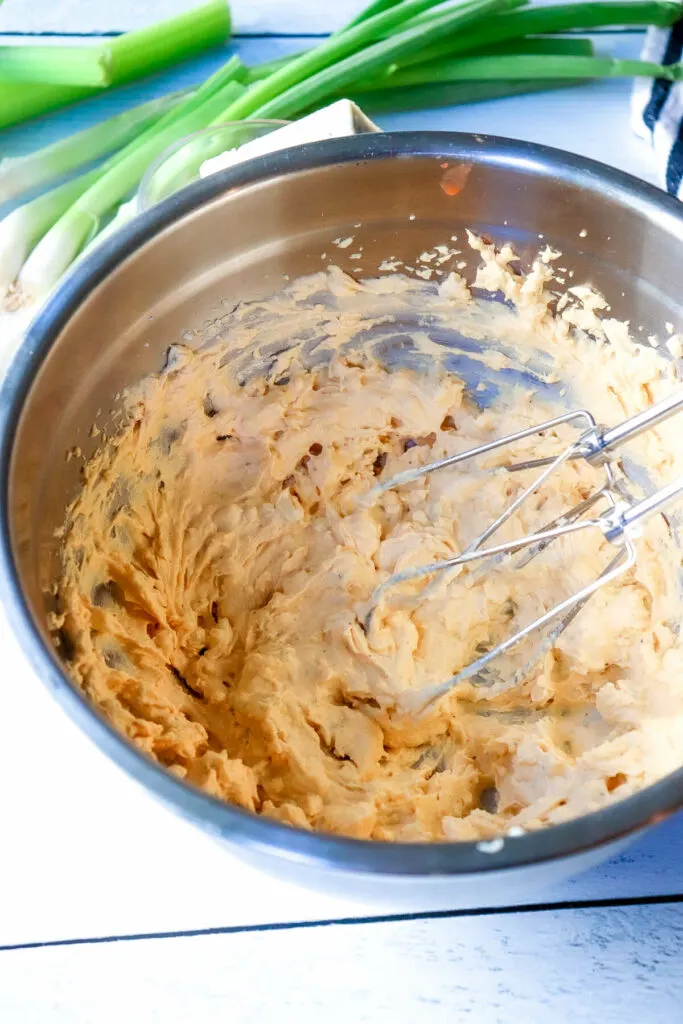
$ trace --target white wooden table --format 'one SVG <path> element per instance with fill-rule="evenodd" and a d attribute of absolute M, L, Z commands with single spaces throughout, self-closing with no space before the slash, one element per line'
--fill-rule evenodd
<path fill-rule="evenodd" d="M 523 906 L 489 907 L 485 891 L 472 893 L 472 909 L 434 912 L 418 902 L 404 914 L 298 889 L 252 870 L 160 806 L 100 754 L 61 713 L 33 675 L 5 626 L 0 623 L 3 668 L 0 689 L 0 1019 L 8 1024 L 118 1024 L 300 1021 L 456 1024 L 469 1019 L 477 1024 L 680 1021 L 683 992 L 683 818 L 671 820 L 636 842 L 625 854 Z M 547 143 L 602 160 L 655 181 L 650 152 L 629 132 L 628 83 L 614 81 L 462 108 L 384 117 L 383 127 L 475 130 Z M 306 46 L 303 34 L 328 32 L 360 7 L 358 0 L 233 0 L 237 37 L 231 46 L 249 63 Z M 0 33 L 102 33 L 124 30 L 186 8 L 188 0 L 105 0 L 6 0 L 0 11 Z M 151 96 L 204 78 L 225 55 L 212 54 L 153 80 L 0 134 L 0 157 L 32 149 Z M 641 41 L 636 33 L 601 38 L 614 52 L 636 57 Z"/>

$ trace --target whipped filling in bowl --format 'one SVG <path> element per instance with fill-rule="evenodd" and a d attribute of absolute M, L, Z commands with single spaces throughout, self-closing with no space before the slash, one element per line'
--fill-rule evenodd
<path fill-rule="evenodd" d="M 378 481 L 583 405 L 604 423 L 613 424 L 678 388 L 679 338 L 659 347 L 632 341 L 628 325 L 606 317 L 604 300 L 584 286 L 557 293 L 556 254 L 546 249 L 527 276 L 517 272 L 514 253 L 469 236 L 483 259 L 472 289 L 454 271 L 437 283 L 391 273 L 358 282 L 335 268 L 301 279 L 267 301 L 243 304 L 224 319 L 217 337 L 203 347 L 173 346 L 164 369 L 126 395 L 122 425 L 83 467 L 84 482 L 62 528 L 63 572 L 55 587 L 59 610 L 51 621 L 73 679 L 123 734 L 176 775 L 218 797 L 298 827 L 370 839 L 417 841 L 484 839 L 518 829 L 533 829 L 587 813 L 646 786 L 683 763 L 683 653 L 679 637 L 681 559 L 670 524 L 662 515 L 648 522 L 636 540 L 637 565 L 598 592 L 514 691 L 491 695 L 467 683 L 417 716 L 400 712 L 402 694 L 446 679 L 492 644 L 596 577 L 615 552 L 597 529 L 561 539 L 519 569 L 510 559 L 485 575 L 467 570 L 410 582 L 385 595 L 366 630 L 364 623 L 373 593 L 393 572 L 456 555 L 522 491 L 531 476 L 505 471 L 510 458 L 554 456 L 573 435 L 566 427 L 365 500 Z M 537 530 L 602 484 L 604 470 L 581 461 L 566 463 L 505 527 L 503 540 Z M 669 421 L 630 444 L 622 462 L 633 486 L 661 484 L 683 471 L 680 423 Z"/>

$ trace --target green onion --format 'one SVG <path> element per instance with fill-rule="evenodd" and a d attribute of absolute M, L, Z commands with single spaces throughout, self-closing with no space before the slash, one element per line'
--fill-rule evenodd
<path fill-rule="evenodd" d="M 408 60 L 402 59 L 400 64 L 422 63 L 458 52 L 471 52 L 501 41 L 529 36 L 619 26 L 645 26 L 668 27 L 683 16 L 683 9 L 679 0 L 581 0 L 576 2 L 527 9 L 522 11 L 498 14 L 495 19 L 462 33 L 455 39 L 448 38 L 436 43 Z M 252 82 L 261 80 L 295 59 L 289 56 L 276 59 L 249 69 L 247 81 Z M 431 9 L 414 16 L 403 24 L 403 29 L 431 23 L 444 15 L 442 10 Z"/>
<path fill-rule="evenodd" d="M 352 53 L 330 66 L 324 67 L 308 77 L 310 54 L 305 55 L 261 82 L 250 87 L 243 97 L 225 111 L 217 124 L 247 116 L 263 117 L 290 117 L 355 83 L 365 74 L 384 70 L 398 59 L 420 51 L 425 45 L 449 31 L 467 26 L 516 4 L 518 0 L 474 0 L 448 10 L 431 24 L 404 31 L 368 46 L 359 52 Z M 403 4 L 349 31 L 348 36 L 371 23 L 414 5 L 415 0 L 404 0 Z M 290 87 L 282 92 L 283 82 L 291 82 Z M 299 74 L 302 67 L 306 67 L 306 75 Z"/>
<path fill-rule="evenodd" d="M 270 60 L 247 68 L 246 82 L 249 84 L 266 79 L 270 75 L 303 56 L 310 53 L 312 48 L 304 50 Z M 338 31 L 339 34 L 371 17 L 370 8 L 376 6 L 372 4 L 362 12 L 346 26 Z M 376 13 L 380 13 L 389 6 L 394 6 L 403 0 L 393 0 L 384 4 L 380 1 Z M 446 0 L 437 0 L 438 3 L 442 3 Z M 389 31 L 388 35 L 393 34 Z"/>
<path fill-rule="evenodd" d="M 486 56 L 457 58 L 420 65 L 414 65 L 375 82 L 373 88 L 392 88 L 438 82 L 475 81 L 506 79 L 546 79 L 614 77 L 654 77 L 676 81 L 683 80 L 683 64 L 664 65 L 648 62 L 607 57 L 591 57 L 555 54 L 495 54 Z M 372 83 L 366 81 L 359 87 L 370 88 Z"/>
<path fill-rule="evenodd" d="M 4 83 L 42 82 L 51 84 L 102 87 L 108 84 L 104 60 L 105 48 L 95 44 L 71 46 L 43 44 L 39 45 L 10 45 L 0 46 L 0 74 Z"/>
<path fill-rule="evenodd" d="M 0 160 L 0 205 L 26 192 L 73 171 L 84 164 L 97 160 L 127 144 L 179 102 L 183 94 L 176 93 L 150 101 L 27 155 Z"/>
<path fill-rule="evenodd" d="M 345 31 L 330 37 L 322 43 L 291 61 L 264 80 L 253 84 L 241 99 L 234 104 L 219 123 L 240 119 L 254 113 L 290 89 L 306 82 L 311 76 L 345 58 L 352 57 L 365 46 L 378 38 L 383 33 L 389 32 L 398 27 L 407 17 L 421 12 L 443 1 L 441 0 L 404 0 L 401 4 L 364 20 Z"/>
<path fill-rule="evenodd" d="M 34 247 L 45 234 L 68 209 L 81 193 L 97 180 L 98 171 L 94 170 L 77 179 L 70 181 L 27 203 L 19 206 L 0 221 L 0 298 L 5 289 L 14 282 L 24 262 Z"/>
<path fill-rule="evenodd" d="M 525 13 L 535 16 L 527 20 L 530 25 L 540 16 L 540 21 L 550 27 L 539 29 L 528 28 L 528 32 L 557 32 L 597 28 L 653 25 L 666 28 L 681 17 L 680 0 L 572 0 L 568 2 L 527 7 Z M 423 12 L 412 19 L 412 24 L 424 23 L 430 19 L 430 12 Z"/>
<path fill-rule="evenodd" d="M 88 242 L 78 256 L 75 262 L 77 262 L 89 255 L 92 250 L 98 247 L 109 238 L 113 234 L 132 220 L 139 213 L 138 201 L 136 197 L 120 205 L 114 216 L 98 234 Z"/>
<path fill-rule="evenodd" d="M 505 80 L 461 82 L 441 82 L 394 89 L 384 89 L 356 94 L 352 92 L 351 98 L 371 115 L 472 104 L 519 95 L 553 90 L 578 84 L 577 80 L 554 79 L 548 80 Z"/>
<path fill-rule="evenodd" d="M 107 62 L 110 84 L 118 85 L 173 65 L 197 55 L 208 49 L 225 43 L 231 32 L 231 17 L 227 0 L 209 0 L 209 2 L 166 21 L 116 37 L 109 42 Z"/>
<path fill-rule="evenodd" d="M 590 56 L 594 51 L 593 43 L 588 39 L 567 37 L 524 37 L 520 39 L 507 40 L 501 43 L 494 43 L 474 51 L 473 55 L 479 55 L 495 53 L 557 53 Z M 291 57 L 284 57 L 246 69 L 246 82 L 250 84 L 256 81 L 260 81 L 292 59 Z"/>
<path fill-rule="evenodd" d="M 390 8 L 397 6 L 403 0 L 374 0 L 339 31 L 343 32 Z"/>
<path fill-rule="evenodd" d="M 18 282 L 26 293 L 38 297 L 43 296 L 59 279 L 82 249 L 99 230 L 103 220 L 136 187 L 149 164 L 175 141 L 206 126 L 245 88 L 234 80 L 243 66 L 237 58 L 233 58 L 198 90 L 106 163 L 99 171 L 97 179 L 81 194 L 39 242 L 24 265 Z"/>
<path fill-rule="evenodd" d="M 473 55 L 488 53 L 559 53 L 589 56 L 594 52 L 592 42 L 587 39 L 548 36 L 550 37 L 524 37 L 484 46 L 474 51 Z M 271 74 L 293 60 L 294 56 L 286 56 L 248 68 L 246 72 L 246 83 L 248 84 L 265 79 Z"/>
<path fill-rule="evenodd" d="M 452 65 L 452 61 L 431 62 L 423 75 L 423 81 L 418 84 L 394 87 L 395 77 L 380 79 L 374 84 L 378 87 L 370 90 L 370 82 L 366 83 L 367 92 L 351 92 L 351 98 L 360 106 L 373 114 L 469 104 L 516 95 L 546 91 L 581 83 L 582 79 L 522 79 L 442 81 L 435 69 L 442 64 Z M 486 55 L 508 54 L 593 56 L 592 40 L 580 38 L 539 37 L 514 40 L 490 47 Z M 422 65 L 413 65 L 408 70 L 415 72 L 415 78 Z"/>
<path fill-rule="evenodd" d="M 681 3 L 675 0 L 586 0 L 581 2 L 552 5 L 504 13 L 454 38 L 445 38 L 428 47 L 405 63 L 422 63 L 458 53 L 469 53 L 484 46 L 510 39 L 531 35 L 538 35 L 627 25 L 668 27 L 681 17 Z M 434 16 L 433 12 L 414 18 L 414 24 L 428 24 Z"/>
<path fill-rule="evenodd" d="M 118 85 L 130 81 L 198 53 L 225 40 L 230 32 L 230 18 L 226 0 L 213 0 L 209 4 L 143 30 L 126 34 L 109 41 L 100 49 L 108 55 L 104 59 L 107 75 Z M 55 64 L 59 62 L 56 52 L 60 47 L 44 47 L 36 48 L 15 46 L 6 48 L 17 55 L 10 58 L 15 62 L 22 59 L 21 51 L 39 49 L 45 66 L 41 72 L 42 80 L 25 82 L 18 89 L 16 83 L 3 77 L 2 63 L 0 61 L 0 129 L 96 95 L 101 91 L 101 86 L 69 85 L 53 83 L 46 84 L 45 78 L 51 74 L 48 50 L 52 52 Z M 77 48 L 84 53 L 86 48 Z"/>
<path fill-rule="evenodd" d="M 267 62 L 247 68 L 246 75 L 246 83 L 251 84 L 266 79 L 272 74 L 301 56 L 301 52 L 293 55 L 277 58 Z"/>
<path fill-rule="evenodd" d="M 536 37 L 511 40 L 485 47 L 475 52 L 472 56 L 487 56 L 511 54 L 527 54 L 589 56 L 594 55 L 594 46 L 590 39 L 578 37 L 554 37 Z"/>
<path fill-rule="evenodd" d="M 225 0 L 212 0 L 205 4 L 175 17 L 143 29 L 118 36 L 102 44 L 78 46 L 44 45 L 0 45 L 0 78 L 5 82 L 49 83 L 59 85 L 100 87 L 127 82 L 153 73 L 196 55 L 209 47 L 221 44 L 229 37 L 231 27 L 230 12 Z"/>
<path fill-rule="evenodd" d="M 85 87 L 61 86 L 27 83 L 18 88 L 16 84 L 0 81 L 0 129 L 29 119 L 38 115 L 52 111 L 90 97 L 100 91 Z"/>

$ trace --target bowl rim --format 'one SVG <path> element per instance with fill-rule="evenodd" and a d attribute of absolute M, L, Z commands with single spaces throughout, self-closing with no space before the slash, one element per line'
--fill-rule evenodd
<path fill-rule="evenodd" d="M 409 843 L 356 839 L 292 827 L 226 803 L 180 780 L 118 733 L 69 678 L 34 622 L 21 586 L 11 544 L 9 513 L 9 479 L 17 425 L 32 384 L 54 340 L 89 293 L 131 254 L 171 224 L 228 191 L 336 163 L 356 163 L 395 158 L 455 158 L 481 164 L 523 169 L 539 176 L 549 175 L 617 200 L 678 231 L 683 239 L 683 204 L 640 179 L 600 163 L 537 144 L 470 133 L 415 131 L 361 135 L 317 142 L 255 158 L 193 183 L 144 212 L 89 254 L 56 289 L 33 320 L 0 385 L 0 603 L 25 655 L 36 673 L 74 722 L 105 754 L 165 803 L 204 829 L 254 852 L 307 866 L 370 875 L 409 876 L 456 876 L 523 867 L 579 854 L 620 839 L 662 819 L 683 806 L 683 766 L 642 791 L 579 818 L 520 835 L 502 837 L 504 842 L 473 841 Z"/>

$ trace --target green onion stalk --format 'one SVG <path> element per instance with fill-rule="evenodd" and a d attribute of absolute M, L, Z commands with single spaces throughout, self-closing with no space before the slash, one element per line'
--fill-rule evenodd
<path fill-rule="evenodd" d="M 396 19 L 399 11 L 404 13 L 398 25 L 405 20 L 405 15 L 435 5 L 424 0 L 405 0 L 402 4 L 363 22 L 339 36 L 333 36 L 325 43 L 275 72 L 268 78 L 253 85 L 216 120 L 217 124 L 248 117 L 291 117 L 347 87 L 365 75 L 381 71 L 399 59 L 416 53 L 448 31 L 460 30 L 494 14 L 518 6 L 519 0 L 474 0 L 446 10 L 428 24 L 397 32 L 388 38 L 373 42 L 361 49 L 353 49 L 348 42 L 352 36 L 355 41 L 363 32 L 365 41 L 376 39 L 380 20 L 384 31 L 388 19 Z"/>
<path fill-rule="evenodd" d="M 88 163 L 96 161 L 128 144 L 149 127 L 158 122 L 163 115 L 177 105 L 184 94 L 176 93 L 152 100 L 24 156 L 0 158 L 0 204 L 14 199 L 24 193 L 43 186 L 53 180 L 67 174 Z"/>
<path fill-rule="evenodd" d="M 96 235 L 107 217 L 136 187 L 149 164 L 175 141 L 202 128 L 245 89 L 237 80 L 242 69 L 242 63 L 235 56 L 194 93 L 171 110 L 157 123 L 107 161 L 99 171 L 97 179 L 90 183 L 37 244 L 24 264 L 18 279 L 19 284 L 24 292 L 34 297 L 42 297 L 53 287 L 86 244 Z"/>
<path fill-rule="evenodd" d="M 195 56 L 209 48 L 221 45 L 229 38 L 231 29 L 230 10 L 226 0 L 211 0 L 203 5 L 149 27 L 115 37 L 101 44 L 78 46 L 39 45 L 33 46 L 0 45 L 0 129 L 101 93 L 104 87 L 122 85 L 164 69 Z"/>
<path fill-rule="evenodd" d="M 88 87 L 47 85 L 43 83 L 25 83 L 18 87 L 16 83 L 4 81 L 0 76 L 0 130 L 17 123 L 21 123 L 33 117 L 53 111 L 99 94 L 101 90 Z"/>
<path fill-rule="evenodd" d="M 396 61 L 399 66 L 412 63 L 422 63 L 462 52 L 468 54 L 483 48 L 488 49 L 507 40 L 515 40 L 532 35 L 547 35 L 573 31 L 588 31 L 613 27 L 669 27 L 683 16 L 683 9 L 680 0 L 581 0 L 575 2 L 502 13 L 466 31 L 453 36 L 449 35 L 414 55 Z M 279 58 L 248 69 L 248 82 L 260 81 L 292 61 L 301 54 Z M 404 24 L 404 29 L 426 24 L 443 14 L 438 9 L 423 12 Z"/>
<path fill-rule="evenodd" d="M 580 84 L 580 80 L 566 79 L 503 80 L 492 81 L 438 82 L 402 88 L 382 89 L 366 92 L 352 93 L 351 98 L 367 112 L 373 116 L 391 113 L 467 105 L 522 95 L 555 90 Z"/>
<path fill-rule="evenodd" d="M 502 79 L 580 79 L 606 77 L 646 77 L 659 78 L 675 82 L 683 79 L 683 64 L 666 65 L 636 60 L 628 60 L 609 57 L 534 53 L 528 54 L 518 53 L 467 57 L 421 65 L 399 70 L 387 78 L 359 83 L 359 89 L 389 89 L 440 82 L 487 81 Z"/>
<path fill-rule="evenodd" d="M 101 43 L 81 45 L 0 45 L 0 76 L 4 82 L 24 82 L 74 86 L 102 87 L 121 84 L 158 71 L 195 56 L 210 47 L 223 43 L 229 38 L 231 30 L 230 10 L 225 0 L 211 0 L 203 5 L 149 27 L 120 35 Z"/>
<path fill-rule="evenodd" d="M 590 31 L 594 29 L 627 26 L 645 26 L 668 27 L 682 17 L 681 0 L 590 0 L 579 2 L 529 8 L 503 13 L 455 37 L 448 36 L 436 41 L 422 51 L 398 63 L 424 63 L 460 53 L 467 54 L 484 46 L 532 35 L 542 35 L 576 31 Z M 418 25 L 421 19 L 415 18 Z"/>
<path fill-rule="evenodd" d="M 14 283 L 25 261 L 35 246 L 87 188 L 97 181 L 99 171 L 94 170 L 77 179 L 67 182 L 29 202 L 14 208 L 0 223 L 0 299 L 5 290 Z"/>

